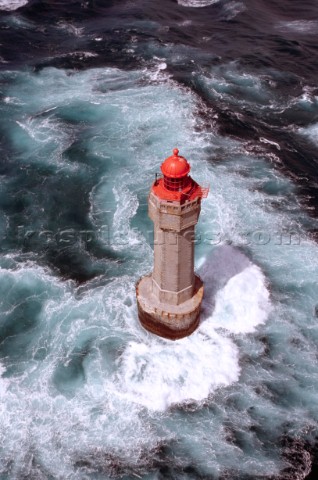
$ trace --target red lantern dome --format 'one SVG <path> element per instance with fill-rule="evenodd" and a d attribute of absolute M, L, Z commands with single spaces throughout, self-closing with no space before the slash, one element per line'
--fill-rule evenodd
<path fill-rule="evenodd" d="M 184 157 L 178 155 L 179 151 L 176 147 L 173 151 L 173 155 L 169 157 L 163 162 L 161 166 L 161 170 L 164 176 L 170 179 L 180 179 L 188 175 L 190 171 L 190 165 Z"/>
<path fill-rule="evenodd" d="M 207 192 L 194 181 L 189 174 L 191 168 L 187 160 L 183 157 L 179 155 L 179 151 L 176 147 L 173 151 L 173 155 L 167 158 L 161 165 L 161 170 L 163 174 L 163 178 L 157 178 L 152 186 L 152 191 L 156 197 L 160 198 L 161 200 L 174 201 L 182 203 L 206 196 Z"/>

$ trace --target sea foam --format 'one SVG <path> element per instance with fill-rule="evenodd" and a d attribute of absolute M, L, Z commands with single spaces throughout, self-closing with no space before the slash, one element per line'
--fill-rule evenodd
<path fill-rule="evenodd" d="M 21 7 L 27 4 L 28 2 L 28 0 L 0 0 L 0 10 L 11 11 L 16 10 Z"/>
<path fill-rule="evenodd" d="M 196 8 L 205 7 L 219 2 L 221 0 L 177 0 L 180 5 L 187 7 L 192 7 Z"/>

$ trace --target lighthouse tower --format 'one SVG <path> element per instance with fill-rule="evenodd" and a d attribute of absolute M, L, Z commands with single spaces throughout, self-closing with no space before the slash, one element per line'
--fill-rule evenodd
<path fill-rule="evenodd" d="M 201 205 L 201 199 L 207 195 L 207 190 L 199 186 L 189 175 L 190 165 L 184 157 L 179 156 L 179 149 L 174 149 L 173 154 L 164 161 L 161 166 L 163 177 L 156 179 L 151 188 L 148 201 L 149 215 L 154 223 L 154 268 L 152 273 L 141 278 L 136 285 L 136 291 L 139 319 L 144 328 L 157 335 L 174 340 L 190 335 L 197 327 L 199 323 L 201 302 L 203 297 L 203 282 L 194 272 L 194 240 L 195 226 L 198 221 Z"/>

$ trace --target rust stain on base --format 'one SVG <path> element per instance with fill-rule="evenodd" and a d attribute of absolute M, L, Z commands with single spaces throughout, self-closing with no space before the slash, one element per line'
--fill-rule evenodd
<path fill-rule="evenodd" d="M 190 335 L 195 331 L 199 324 L 200 320 L 200 311 L 194 321 L 187 328 L 175 330 L 160 322 L 155 318 L 151 315 L 142 310 L 138 304 L 138 313 L 140 322 L 144 328 L 152 333 L 157 335 L 171 340 L 175 340 L 183 338 Z"/>

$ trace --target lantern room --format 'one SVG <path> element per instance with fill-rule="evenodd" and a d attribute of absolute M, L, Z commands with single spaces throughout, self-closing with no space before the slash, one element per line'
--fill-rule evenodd
<path fill-rule="evenodd" d="M 164 186 L 167 190 L 174 191 L 181 191 L 186 187 L 190 180 L 188 175 L 190 171 L 190 166 L 186 159 L 179 155 L 179 151 L 176 147 L 173 151 L 173 155 L 169 157 L 162 163 L 161 168 L 164 178 Z"/>
<path fill-rule="evenodd" d="M 169 201 L 176 201 L 182 203 L 193 200 L 199 197 L 202 198 L 207 197 L 208 189 L 200 186 L 193 180 L 189 174 L 191 168 L 187 160 L 183 157 L 179 155 L 179 151 L 176 147 L 173 151 L 173 155 L 165 159 L 165 160 L 161 165 L 161 170 L 163 177 L 158 178 L 156 174 L 156 179 L 152 187 L 152 191 L 159 199 Z"/>

